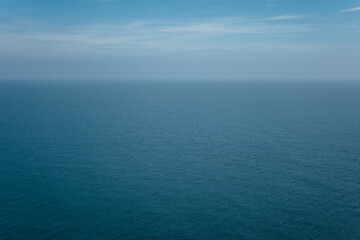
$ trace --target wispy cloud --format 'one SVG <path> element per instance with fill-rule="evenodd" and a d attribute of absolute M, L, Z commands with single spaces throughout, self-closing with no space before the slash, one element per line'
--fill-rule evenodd
<path fill-rule="evenodd" d="M 209 19 L 187 22 L 175 22 L 166 24 L 158 27 L 157 31 L 161 32 L 172 33 L 193 33 L 207 35 L 244 35 L 264 35 L 262 34 L 271 35 L 282 34 L 300 32 L 307 32 L 312 31 L 311 27 L 306 25 L 298 24 L 282 24 L 272 23 L 267 19 L 264 20 L 244 18 L 238 18 L 234 17 L 232 18 L 219 18 Z M 285 21 L 285 15 L 281 18 Z M 289 20 L 291 16 L 287 16 Z"/>
<path fill-rule="evenodd" d="M 357 7 L 356 7 L 348 9 L 341 10 L 340 12 L 343 13 L 349 12 L 360 11 L 360 6 L 359 6 Z"/>
<path fill-rule="evenodd" d="M 269 21 L 274 21 L 289 20 L 301 19 L 305 17 L 301 15 L 283 15 L 281 16 L 277 16 L 265 19 Z"/>
<path fill-rule="evenodd" d="M 266 20 L 246 18 L 235 17 L 231 18 L 220 18 L 161 20 L 140 20 L 129 22 L 114 24 L 99 24 L 83 26 L 72 26 L 71 28 L 59 29 L 50 31 L 40 27 L 37 29 L 33 25 L 30 29 L 22 30 L 11 26 L 0 27 L 0 50 L 8 51 L 12 49 L 16 52 L 19 46 L 29 46 L 25 49 L 30 49 L 35 45 L 40 49 L 47 47 L 46 51 L 56 44 L 56 49 L 61 49 L 61 47 L 75 49 L 79 47 L 86 48 L 91 52 L 98 51 L 103 51 L 107 52 L 113 49 L 123 52 L 133 52 L 180 50 L 193 50 L 216 49 L 220 50 L 255 49 L 271 48 L 271 42 L 278 47 L 282 45 L 277 41 L 285 35 L 289 36 L 295 33 L 305 33 L 313 31 L 312 27 L 308 25 L 296 24 L 280 24 Z"/>

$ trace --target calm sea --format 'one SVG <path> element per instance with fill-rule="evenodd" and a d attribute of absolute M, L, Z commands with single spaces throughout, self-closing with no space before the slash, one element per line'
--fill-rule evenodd
<path fill-rule="evenodd" d="M 252 240 L 269 239 L 360 240 L 360 84 L 335 82 L 327 83 L 245 82 L 241 83 L 229 82 L 122 82 L 90 83 L 2 82 L 0 86 L 0 239 L 122 239 L 176 239 L 227 239 Z"/>

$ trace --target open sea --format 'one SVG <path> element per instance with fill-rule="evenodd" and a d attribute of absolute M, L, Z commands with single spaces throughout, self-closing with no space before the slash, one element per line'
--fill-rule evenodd
<path fill-rule="evenodd" d="M 360 83 L 342 82 L 190 82 L 141 81 L 133 82 L 24 82 L 0 82 L 0 240 L 47 239 L 81 240 L 85 239 L 136 240 L 142 239 L 165 240 L 236 240 L 360 240 Z"/>

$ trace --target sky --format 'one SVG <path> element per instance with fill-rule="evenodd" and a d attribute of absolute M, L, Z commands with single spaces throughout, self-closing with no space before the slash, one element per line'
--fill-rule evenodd
<path fill-rule="evenodd" d="M 260 80 L 360 80 L 360 0 L 155 0 L 0 0 L 0 79 L 134 79 L 148 79 L 171 80 L 175 79 Z"/>

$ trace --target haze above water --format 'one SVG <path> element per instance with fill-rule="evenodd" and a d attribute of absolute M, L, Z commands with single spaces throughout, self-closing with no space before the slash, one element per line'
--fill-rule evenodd
<path fill-rule="evenodd" d="M 255 239 L 283 239 L 352 240 L 360 238 L 360 83 L 334 83 L 217 82 L 182 82 L 54 83 L 21 83 L 1 82 L 0 90 L 0 239 Z"/>

